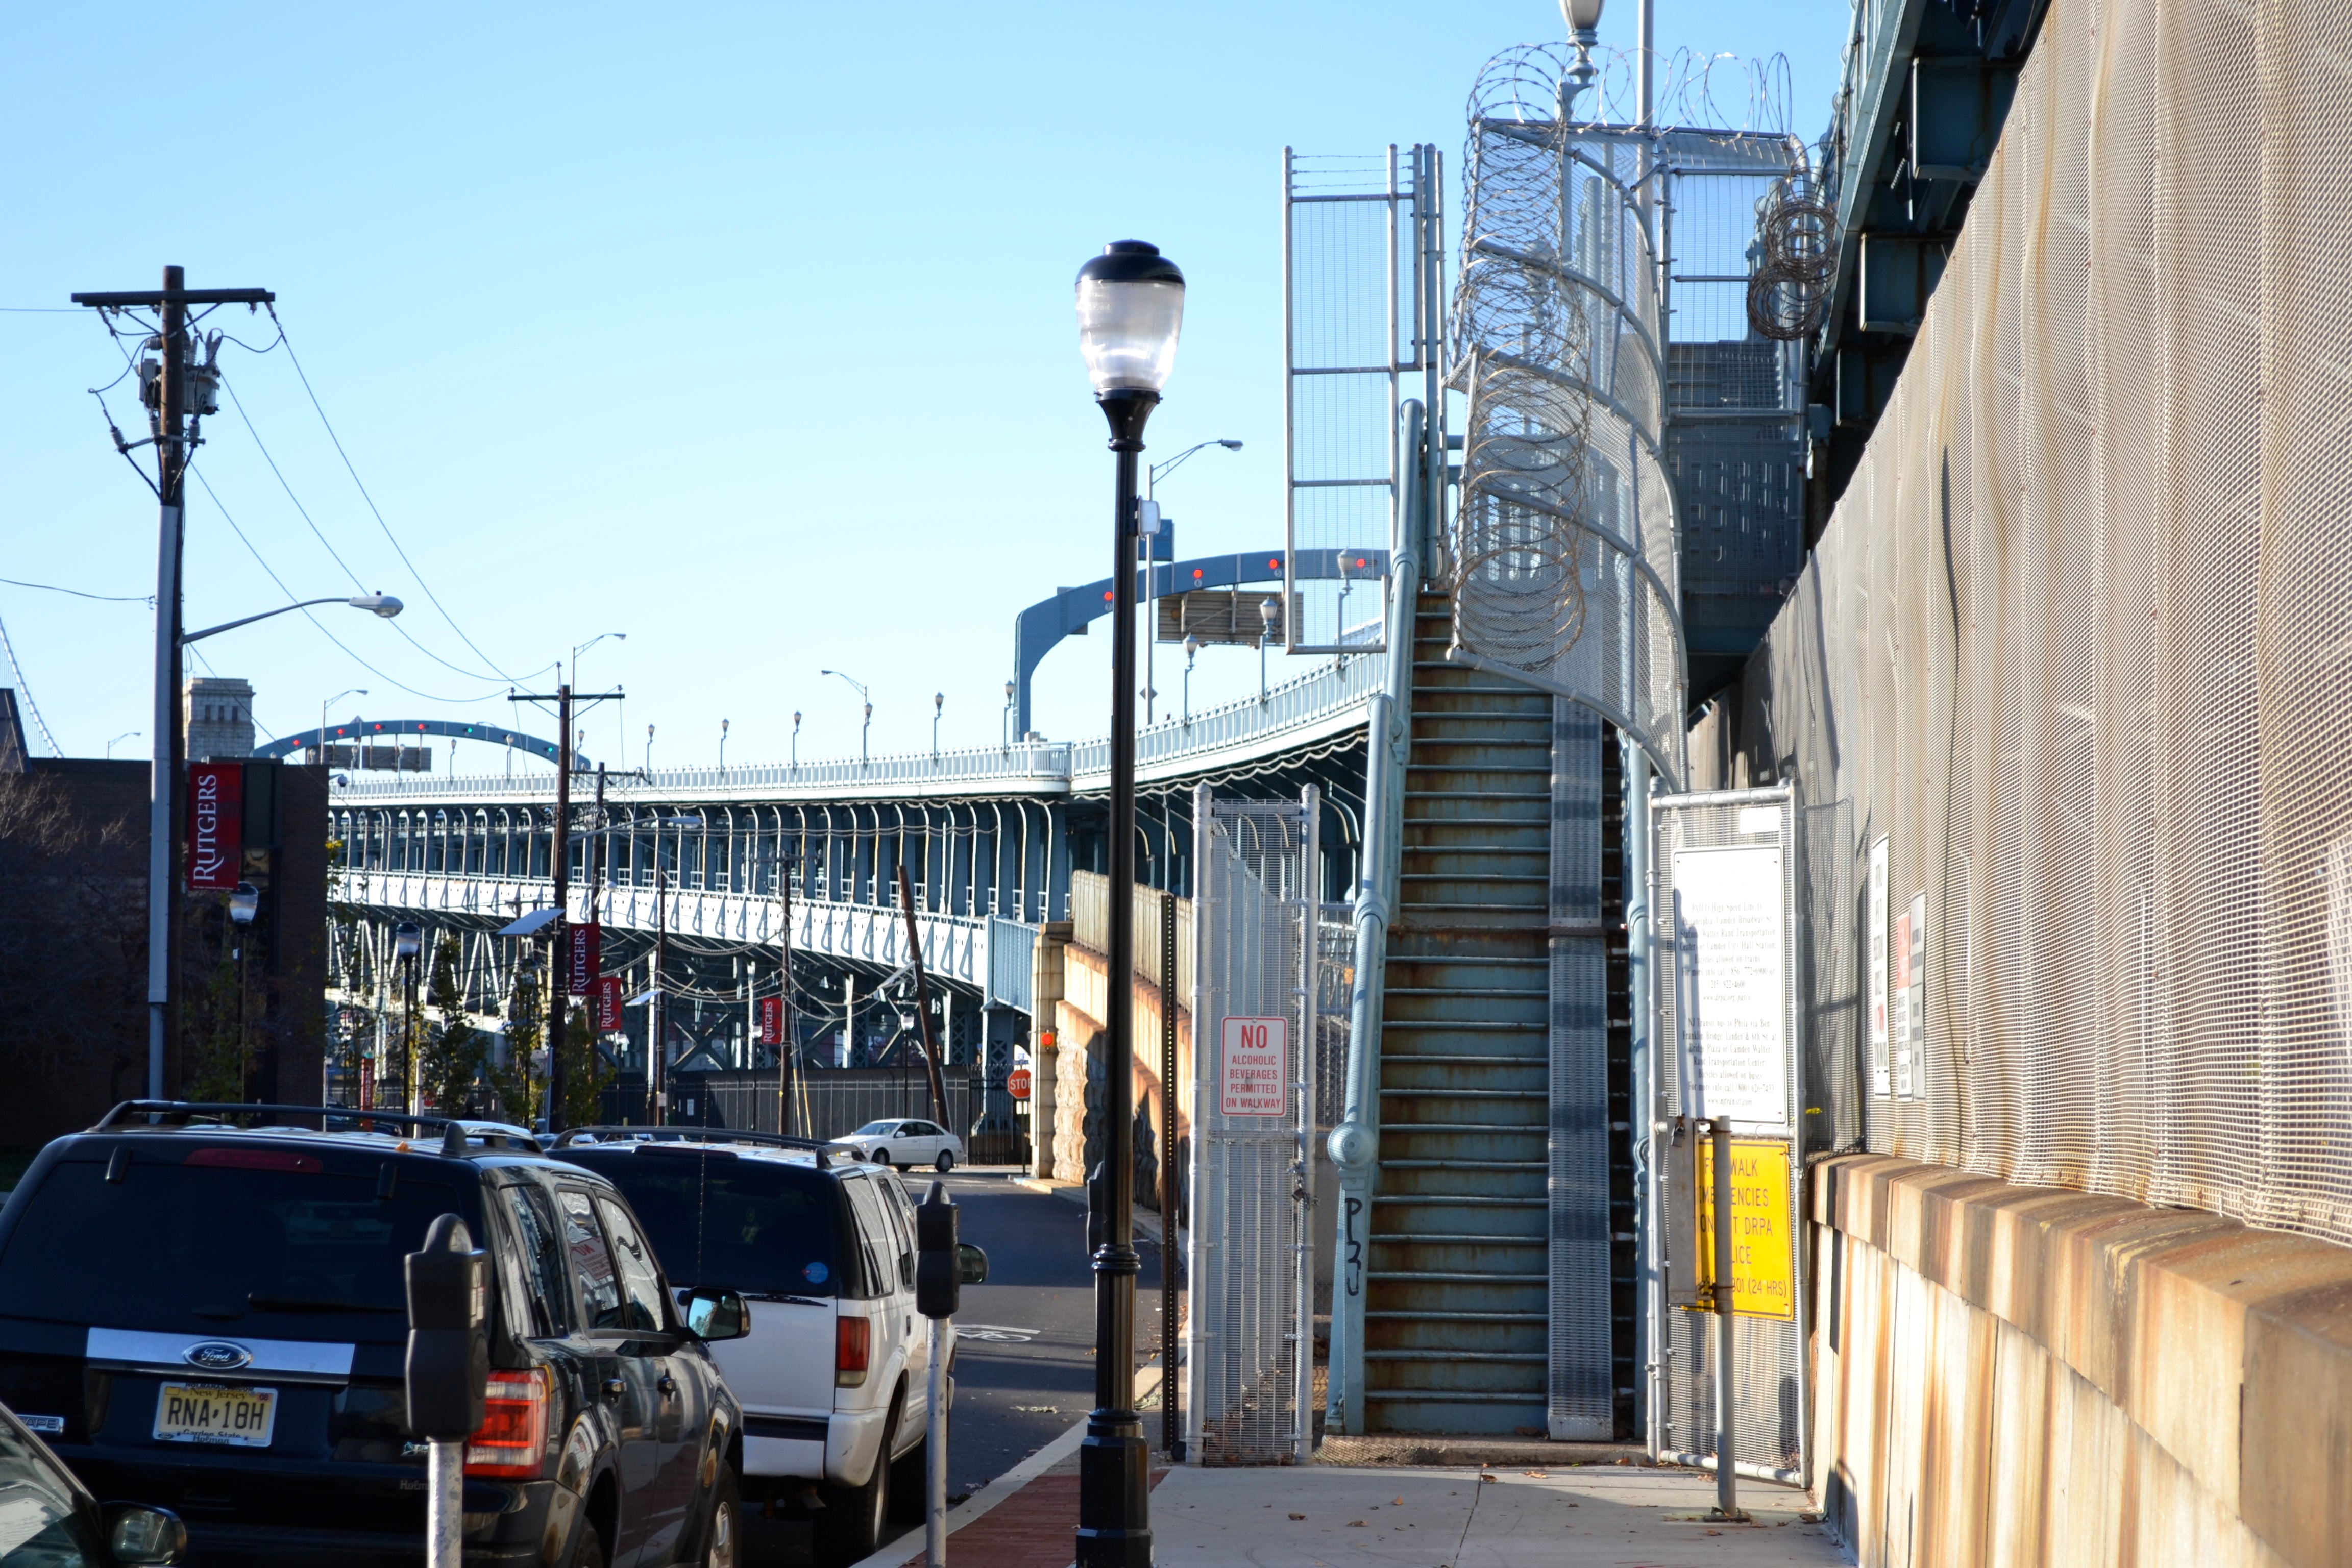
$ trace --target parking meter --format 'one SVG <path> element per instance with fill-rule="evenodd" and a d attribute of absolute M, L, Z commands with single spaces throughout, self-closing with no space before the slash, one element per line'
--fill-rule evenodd
<path fill-rule="evenodd" d="M 444 1215 L 432 1221 L 422 1249 L 404 1258 L 410 1331 L 405 1363 L 407 1428 L 412 1436 L 430 1440 L 464 1441 L 482 1425 L 488 1373 L 487 1311 L 487 1254 L 474 1248 L 466 1225 L 457 1215 Z"/>
<path fill-rule="evenodd" d="M 410 1328 L 405 1362 L 407 1430 L 427 1442 L 427 1562 L 431 1568 L 459 1568 L 462 1562 L 463 1464 L 466 1442 L 482 1424 L 488 1373 L 487 1254 L 474 1248 L 467 1228 L 458 1215 L 444 1214 L 431 1222 L 422 1249 L 405 1256 L 405 1280 Z"/>
<path fill-rule="evenodd" d="M 961 1271 L 959 1262 L 960 1209 L 946 1194 L 943 1182 L 934 1181 L 924 1202 L 917 1207 L 917 1310 L 922 1315 L 934 1320 L 950 1319 L 959 1309 Z"/>

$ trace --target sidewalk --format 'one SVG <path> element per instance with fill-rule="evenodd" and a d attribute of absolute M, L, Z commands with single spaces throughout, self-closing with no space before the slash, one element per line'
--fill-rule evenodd
<path fill-rule="evenodd" d="M 1810 1568 L 1851 1561 L 1822 1527 L 1801 1519 L 1808 1500 L 1786 1489 L 1743 1482 L 1740 1499 L 1756 1521 L 1744 1526 L 1710 1523 L 1705 1517 L 1715 1498 L 1711 1475 L 1599 1464 L 1547 1470 L 1317 1467 L 1155 1470 L 1152 1511 L 1156 1561 L 1168 1568 Z M 1077 1513 L 1076 1457 L 1075 1451 L 950 1538 L 948 1558 L 954 1568 L 1068 1568 Z"/>

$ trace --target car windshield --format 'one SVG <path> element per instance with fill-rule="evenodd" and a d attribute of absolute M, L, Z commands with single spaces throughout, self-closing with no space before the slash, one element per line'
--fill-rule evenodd
<path fill-rule="evenodd" d="M 100 1163 L 68 1162 L 53 1166 L 29 1197 L 0 1258 L 0 1309 L 10 1315 L 121 1328 L 197 1332 L 244 1331 L 293 1339 L 404 1340 L 406 1331 L 404 1257 L 419 1247 L 434 1216 L 454 1211 L 479 1233 L 453 1184 L 398 1174 L 386 1193 L 377 1173 L 331 1173 L 316 1154 L 247 1148 L 190 1149 L 191 1163 L 167 1164 L 134 1157 L 113 1183 Z M 267 1156 L 279 1168 L 196 1163 Z"/>
<path fill-rule="evenodd" d="M 896 1133 L 902 1123 L 897 1121 L 877 1121 L 859 1128 L 852 1136 L 884 1135 Z"/>
<path fill-rule="evenodd" d="M 812 1169 L 772 1162 L 660 1151 L 610 1148 L 567 1150 L 567 1158 L 612 1180 L 627 1197 L 674 1288 L 712 1286 L 755 1296 L 833 1296 L 839 1290 L 833 1181 Z"/>
<path fill-rule="evenodd" d="M 76 1508 L 74 1495 L 61 1470 L 12 1424 L 0 1420 L 0 1563 L 10 1568 L 99 1568 L 105 1561 Z"/>

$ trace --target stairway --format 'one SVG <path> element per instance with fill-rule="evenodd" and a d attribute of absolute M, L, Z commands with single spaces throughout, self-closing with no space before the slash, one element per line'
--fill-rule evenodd
<path fill-rule="evenodd" d="M 1399 893 L 1388 941 L 1380 1069 L 1381 1154 L 1373 1203 L 1364 1330 L 1366 1426 L 1369 1431 L 1539 1434 L 1546 1428 L 1548 1354 L 1549 901 L 1551 849 L 1552 698 L 1444 660 L 1451 618 L 1444 593 L 1423 593 L 1416 607 L 1409 758 Z"/>

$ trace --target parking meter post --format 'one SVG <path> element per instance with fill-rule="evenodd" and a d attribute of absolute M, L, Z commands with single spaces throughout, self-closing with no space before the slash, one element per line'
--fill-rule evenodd
<path fill-rule="evenodd" d="M 488 1373 L 486 1253 L 475 1248 L 462 1218 L 445 1214 L 432 1221 L 421 1249 L 404 1258 L 409 1330 L 404 1369 L 408 1431 L 428 1445 L 427 1568 L 462 1568 L 463 1454 L 467 1441 L 482 1422 Z"/>
<path fill-rule="evenodd" d="M 923 1203 L 917 1206 L 917 1310 L 929 1321 L 929 1360 L 927 1406 L 926 1477 L 926 1568 L 944 1568 L 950 1389 L 949 1365 L 955 1342 L 951 1320 L 959 1306 L 962 1273 L 960 1254 L 960 1214 L 941 1181 L 933 1181 Z"/>

